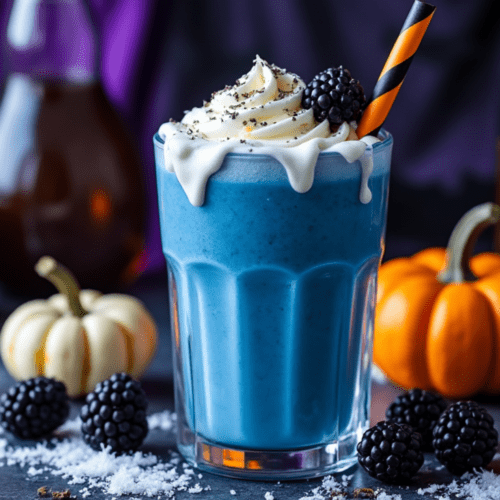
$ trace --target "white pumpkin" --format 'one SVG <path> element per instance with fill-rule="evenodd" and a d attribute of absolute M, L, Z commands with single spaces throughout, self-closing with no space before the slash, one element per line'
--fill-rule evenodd
<path fill-rule="evenodd" d="M 69 396 L 74 397 L 91 392 L 97 383 L 117 372 L 126 372 L 138 379 L 148 366 L 155 351 L 157 339 L 157 330 L 153 319 L 140 301 L 132 296 L 121 294 L 103 294 L 93 290 L 80 290 L 75 280 L 68 270 L 49 257 L 42 257 L 36 266 L 36 271 L 55 285 L 60 292 L 46 300 L 34 300 L 21 305 L 7 319 L 0 333 L 0 352 L 6 369 L 18 381 L 42 375 L 55 378 L 65 383 Z"/>

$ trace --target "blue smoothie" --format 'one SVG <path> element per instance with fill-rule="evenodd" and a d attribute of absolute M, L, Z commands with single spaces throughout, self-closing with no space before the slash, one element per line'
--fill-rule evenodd
<path fill-rule="evenodd" d="M 283 166 L 272 157 L 259 154 L 228 154 L 220 170 L 209 178 L 204 203 L 201 207 L 192 206 L 176 177 L 165 169 L 162 140 L 156 135 L 155 146 L 163 250 L 168 264 L 176 370 L 179 376 L 176 382 L 176 404 L 180 426 L 198 438 L 230 448 L 249 450 L 296 450 L 327 443 L 348 443 L 349 454 L 369 421 L 371 348 L 377 272 L 383 250 L 392 139 L 387 133 L 383 142 L 374 145 L 374 168 L 368 184 L 373 196 L 369 203 L 360 203 L 361 166 L 359 161 L 349 165 L 339 153 L 320 153 L 316 167 L 314 184 L 307 193 L 298 193 L 292 189 Z"/>

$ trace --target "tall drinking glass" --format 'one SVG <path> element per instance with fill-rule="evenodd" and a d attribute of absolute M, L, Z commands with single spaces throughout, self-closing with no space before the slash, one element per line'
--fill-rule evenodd
<path fill-rule="evenodd" d="M 228 153 L 220 170 L 208 180 L 204 205 L 192 206 L 175 175 L 165 169 L 164 142 L 157 133 L 154 138 L 162 243 L 167 262 L 174 352 L 175 399 L 178 447 L 188 462 L 199 468 L 234 477 L 272 480 L 311 477 L 344 470 L 356 463 L 356 444 L 369 425 L 371 356 L 377 273 L 383 251 L 392 145 L 392 136 L 382 131 L 380 142 L 373 145 L 374 168 L 368 182 L 373 198 L 367 203 L 360 202 L 361 162 L 349 164 L 339 153 L 321 153 L 316 164 L 314 185 L 306 194 L 293 191 L 283 166 L 272 157 L 254 153 Z"/>

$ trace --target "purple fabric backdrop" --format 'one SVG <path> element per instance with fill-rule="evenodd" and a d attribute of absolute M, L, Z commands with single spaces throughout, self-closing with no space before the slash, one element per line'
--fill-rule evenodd
<path fill-rule="evenodd" d="M 147 192 L 150 202 L 148 220 L 148 248 L 151 271 L 163 265 L 159 239 L 152 144 L 152 136 L 160 124 L 170 118 L 181 119 L 183 110 L 200 105 L 203 99 L 249 70 L 256 54 L 309 80 L 318 72 L 330 66 L 343 64 L 360 80 L 369 94 L 412 4 L 412 0 L 380 2 L 361 0 L 351 3 L 322 0 L 242 0 L 192 1 L 156 0 L 90 0 L 96 25 L 101 37 L 102 58 L 101 71 L 105 90 L 135 135 L 144 164 Z M 386 123 L 395 136 L 395 143 L 386 257 L 411 253 L 425 246 L 446 243 L 452 227 L 465 210 L 478 203 L 493 198 L 495 163 L 495 140 L 498 135 L 500 100 L 500 44 L 499 15 L 491 1 L 442 0 Z M 3 34 L 12 0 L 1 0 L 0 19 Z M 5 76 L 5 64 L 0 64 L 1 77 Z"/>

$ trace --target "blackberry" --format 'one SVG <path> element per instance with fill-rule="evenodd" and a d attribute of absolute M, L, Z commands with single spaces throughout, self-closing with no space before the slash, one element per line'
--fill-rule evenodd
<path fill-rule="evenodd" d="M 420 389 L 416 388 L 397 397 L 386 411 L 386 420 L 391 422 L 408 424 L 416 431 L 422 435 L 423 447 L 424 450 L 432 451 L 432 431 L 442 412 L 446 409 L 447 405 L 445 401 L 440 395 Z"/>
<path fill-rule="evenodd" d="M 97 384 L 93 392 L 87 395 L 85 405 L 81 408 L 80 416 L 82 423 L 82 431 L 85 442 L 98 452 L 103 447 L 110 447 L 112 452 L 119 454 L 134 451 L 141 445 L 148 432 L 148 423 L 146 417 L 147 402 L 145 393 L 139 382 L 126 373 L 116 373 L 106 380 Z"/>
<path fill-rule="evenodd" d="M 337 68 L 330 68 L 316 75 L 303 92 L 302 99 L 302 107 L 306 109 L 312 108 L 316 121 L 321 122 L 328 118 L 332 132 L 335 132 L 344 121 L 350 122 L 355 121 L 359 122 L 366 104 L 366 99 L 363 88 L 357 80 L 353 79 L 350 72 L 341 66 Z"/>
<path fill-rule="evenodd" d="M 421 450 L 422 442 L 421 435 L 406 424 L 399 424 L 383 421 L 366 431 L 357 446 L 358 460 L 362 467 L 367 471 L 370 476 L 387 483 L 404 483 L 413 477 L 423 464 L 424 458 Z"/>
<path fill-rule="evenodd" d="M 495 453 L 498 442 L 498 433 L 494 427 L 494 421 L 489 413 L 474 401 L 454 403 L 442 414 L 433 431 L 433 445 L 436 457 L 451 473 L 459 475 L 477 468 L 486 466 L 492 459 Z"/>
<path fill-rule="evenodd" d="M 65 422 L 69 414 L 69 401 L 64 383 L 51 378 L 41 376 L 18 382 L 0 397 L 0 423 L 4 428 L 15 436 L 22 439 L 37 439 L 48 435 Z"/>

